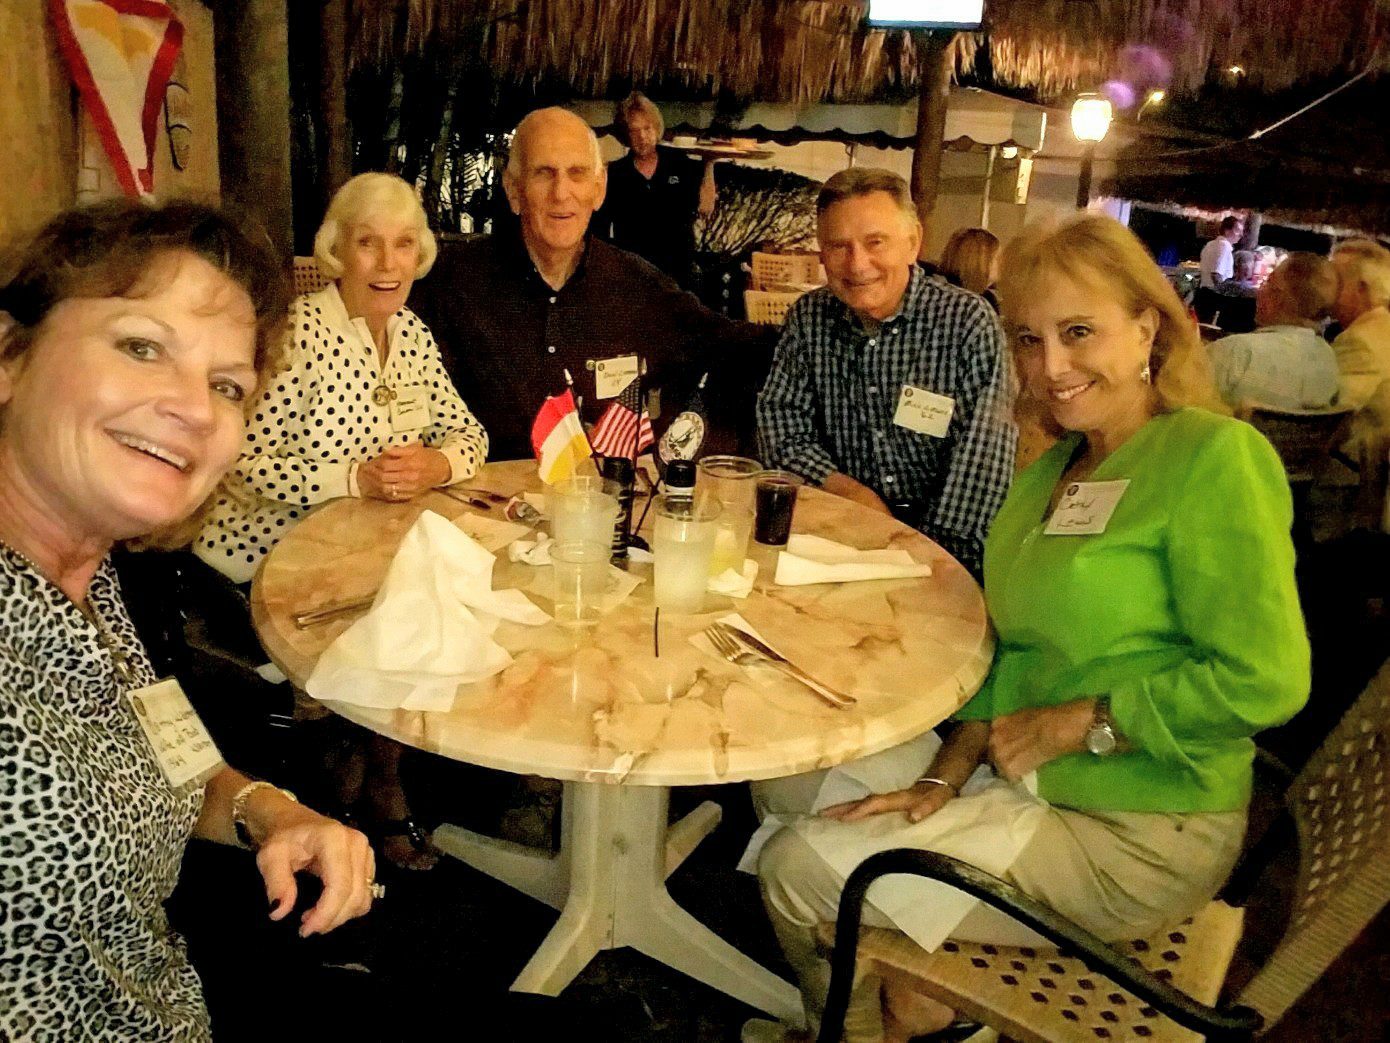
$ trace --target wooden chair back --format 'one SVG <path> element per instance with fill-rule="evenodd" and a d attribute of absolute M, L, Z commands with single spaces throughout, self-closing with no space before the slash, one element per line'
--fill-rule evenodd
<path fill-rule="evenodd" d="M 759 324 L 780 325 L 785 322 L 786 316 L 791 307 L 803 294 L 799 292 L 788 292 L 753 290 L 746 290 L 744 294 L 746 319 L 750 322 Z"/>
<path fill-rule="evenodd" d="M 1240 1002 L 1261 1012 L 1267 1026 L 1274 1024 L 1322 974 L 1390 900 L 1390 666 L 1387 662 L 1306 764 L 1288 791 L 1287 802 L 1297 827 L 1300 860 L 1290 922 L 1277 949 L 1241 994 Z"/>
<path fill-rule="evenodd" d="M 328 284 L 329 280 L 323 276 L 314 258 L 297 256 L 293 260 L 292 276 L 293 280 L 293 291 L 296 296 L 316 292 L 322 289 Z"/>
<path fill-rule="evenodd" d="M 773 286 L 800 284 L 820 284 L 824 282 L 824 274 L 817 255 L 776 254 L 753 252 L 751 263 L 752 273 L 751 289 L 765 290 Z"/>

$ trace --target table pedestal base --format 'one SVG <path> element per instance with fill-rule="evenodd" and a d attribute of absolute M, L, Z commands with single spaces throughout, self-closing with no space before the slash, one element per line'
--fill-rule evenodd
<path fill-rule="evenodd" d="M 561 911 L 560 918 L 512 985 L 513 990 L 557 996 L 600 950 L 629 946 L 708 985 L 791 1024 L 804 1025 L 800 992 L 718 937 L 673 902 L 664 881 L 719 822 L 720 808 L 708 801 L 667 829 L 669 790 L 665 787 L 565 782 L 563 798 L 561 851 L 555 856 L 450 825 L 441 825 L 433 834 L 434 843 L 445 852 Z"/>

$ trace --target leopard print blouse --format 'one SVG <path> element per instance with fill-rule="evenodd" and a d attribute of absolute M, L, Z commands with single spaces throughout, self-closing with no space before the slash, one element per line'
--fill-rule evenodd
<path fill-rule="evenodd" d="M 0 545 L 0 897 L 0 1040 L 54 1043 L 211 1040 L 209 1022 L 198 979 L 181 940 L 171 931 L 162 904 L 175 886 L 185 843 L 201 810 L 204 790 L 194 782 L 176 791 L 169 786 L 126 698 L 112 659 L 83 612 L 21 557 Z M 155 682 L 155 676 L 124 607 L 113 568 L 105 561 L 90 584 L 89 605 L 128 659 L 137 687 Z"/>

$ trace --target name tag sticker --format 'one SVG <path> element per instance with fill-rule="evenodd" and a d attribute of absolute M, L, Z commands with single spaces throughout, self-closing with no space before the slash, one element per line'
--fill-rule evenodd
<path fill-rule="evenodd" d="M 1076 535 L 1099 534 L 1104 532 L 1120 500 L 1130 483 L 1128 479 L 1110 481 L 1072 483 L 1067 488 L 1043 532 L 1047 535 Z"/>
<path fill-rule="evenodd" d="M 221 767 L 223 760 L 212 739 L 175 678 L 167 678 L 153 685 L 129 691 L 126 695 L 170 785 L 178 789 L 193 779 L 208 779 Z"/>
<path fill-rule="evenodd" d="M 602 400 L 615 398 L 637 377 L 639 368 L 639 358 L 635 354 L 598 360 L 595 364 L 595 383 L 597 399 Z"/>
<path fill-rule="evenodd" d="M 399 433 L 417 430 L 428 426 L 431 421 L 429 390 L 427 385 L 412 385 L 398 389 L 390 404 L 390 421 L 394 432 Z"/>
<path fill-rule="evenodd" d="M 946 436 L 954 410 L 955 400 L 912 385 L 903 385 L 893 420 L 896 425 L 931 437 L 942 438 Z"/>

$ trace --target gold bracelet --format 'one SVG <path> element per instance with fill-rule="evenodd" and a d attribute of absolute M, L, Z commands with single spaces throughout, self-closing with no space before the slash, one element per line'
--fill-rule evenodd
<path fill-rule="evenodd" d="M 916 785 L 927 784 L 945 787 L 949 789 L 953 796 L 959 796 L 959 787 L 953 783 L 942 778 L 929 776 L 923 776 L 917 780 Z"/>
<path fill-rule="evenodd" d="M 255 849 L 257 845 L 251 835 L 245 819 L 246 806 L 251 796 L 258 791 L 264 789 L 275 789 L 291 802 L 299 803 L 298 798 L 291 792 L 264 780 L 253 780 L 242 786 L 234 795 L 231 802 L 231 815 L 234 832 L 238 841 L 248 848 Z"/>

